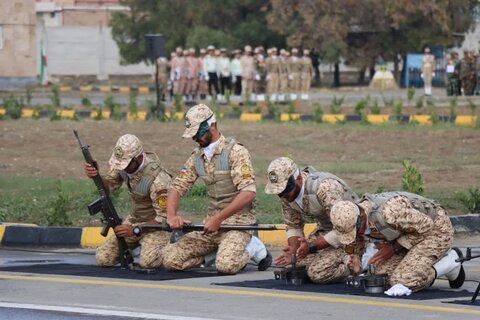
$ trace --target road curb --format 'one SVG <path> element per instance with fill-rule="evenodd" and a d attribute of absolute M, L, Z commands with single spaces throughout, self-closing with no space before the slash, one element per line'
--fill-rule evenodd
<path fill-rule="evenodd" d="M 100 235 L 101 227 L 48 227 L 25 225 L 12 225 L 0 224 L 0 244 L 3 246 L 51 246 L 74 247 L 97 247 L 103 243 L 107 238 Z M 455 233 L 462 233 L 460 234 L 480 232 L 480 214 L 469 214 L 471 215 L 451 216 L 450 218 L 454 227 Z M 275 231 L 259 231 L 258 236 L 266 245 L 273 246 L 280 246 L 287 243 L 285 231 L 281 230 Z M 305 227 L 305 234 L 309 234 L 315 227 L 315 224 L 307 224 Z M 284 228 L 284 224 L 277 224 L 277 227 Z M 113 233 L 111 231 L 107 237 Z"/>

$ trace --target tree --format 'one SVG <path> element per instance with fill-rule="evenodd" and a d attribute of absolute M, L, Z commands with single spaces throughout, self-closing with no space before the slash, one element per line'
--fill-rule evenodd
<path fill-rule="evenodd" d="M 269 0 L 204 0 L 200 2 L 195 0 L 123 0 L 121 4 L 130 7 L 130 12 L 113 12 L 110 24 L 112 28 L 112 36 L 119 47 L 123 63 L 137 63 L 146 59 L 144 44 L 144 35 L 148 33 L 162 33 L 166 40 L 166 49 L 169 53 L 174 50 L 176 46 L 182 46 L 200 48 L 212 44 L 218 47 L 225 47 L 229 49 L 240 48 L 245 44 L 271 46 L 275 45 L 279 46 L 284 45 L 284 38 L 267 29 L 266 14 L 264 9 Z"/>

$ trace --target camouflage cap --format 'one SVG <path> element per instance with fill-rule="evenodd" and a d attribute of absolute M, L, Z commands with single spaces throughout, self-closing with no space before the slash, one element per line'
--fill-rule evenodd
<path fill-rule="evenodd" d="M 350 201 L 337 201 L 333 206 L 330 212 L 330 218 L 333 225 L 333 229 L 339 237 L 339 241 L 343 244 L 346 245 L 350 244 L 355 241 L 356 235 L 356 225 L 357 219 L 360 213 L 358 206 L 354 203 Z"/>
<path fill-rule="evenodd" d="M 118 139 L 115 147 L 109 160 L 109 164 L 113 169 L 120 170 L 124 170 L 128 165 L 133 158 L 137 156 L 143 152 L 143 148 L 141 143 L 139 139 L 135 135 L 129 134 L 125 134 Z"/>
<path fill-rule="evenodd" d="M 207 120 L 212 117 L 214 113 L 209 107 L 204 104 L 198 104 L 189 109 L 185 115 L 185 124 L 186 128 L 182 136 L 184 138 L 192 138 L 197 133 L 201 123 Z"/>
<path fill-rule="evenodd" d="M 215 50 L 215 47 L 213 45 L 209 45 L 207 48 L 207 51 Z"/>
<path fill-rule="evenodd" d="M 281 157 L 274 160 L 269 164 L 268 169 L 268 180 L 267 184 L 265 188 L 265 193 L 270 194 L 278 194 L 285 190 L 288 180 L 295 172 L 298 168 L 294 161 L 292 159 L 285 157 Z"/>

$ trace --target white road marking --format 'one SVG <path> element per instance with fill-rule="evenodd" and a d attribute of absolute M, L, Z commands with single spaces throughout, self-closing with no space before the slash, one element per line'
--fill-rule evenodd
<path fill-rule="evenodd" d="M 79 307 L 69 307 L 49 305 L 25 304 L 2 302 L 0 302 L 0 308 L 28 309 L 29 310 L 54 311 L 61 312 L 81 314 L 85 314 L 103 316 L 113 316 L 131 318 L 153 319 L 162 320 L 211 320 L 214 318 L 209 318 L 189 317 L 169 315 L 138 312 L 119 311 L 113 310 L 100 309 Z"/>

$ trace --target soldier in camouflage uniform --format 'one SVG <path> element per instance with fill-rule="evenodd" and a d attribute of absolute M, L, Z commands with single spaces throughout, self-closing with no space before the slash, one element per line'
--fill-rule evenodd
<path fill-rule="evenodd" d="M 301 59 L 301 74 L 300 78 L 301 86 L 300 84 L 301 90 L 301 99 L 304 100 L 308 100 L 309 98 L 309 92 L 311 85 L 311 81 L 314 75 L 314 70 L 312 64 L 311 58 L 310 57 L 310 53 L 308 49 L 304 49 L 303 51 L 303 55 Z"/>
<path fill-rule="evenodd" d="M 249 244 L 252 238 L 249 232 L 232 230 L 228 231 L 219 231 L 220 224 L 255 224 L 256 218 L 252 205 L 256 192 L 255 181 L 252 164 L 248 150 L 236 142 L 234 138 L 226 138 L 218 131 L 215 117 L 211 109 L 205 105 L 200 104 L 191 108 L 185 115 L 187 125 L 182 138 L 191 138 L 200 145 L 191 155 L 178 175 L 174 180 L 168 194 L 167 209 L 167 221 L 172 229 L 179 229 L 186 223 L 191 222 L 176 214 L 180 199 L 194 184 L 199 177 L 208 187 L 209 201 L 208 211 L 203 232 L 189 232 L 177 242 L 171 245 L 164 258 L 164 264 L 166 268 L 176 270 L 184 270 L 201 265 L 204 260 L 204 256 L 217 250 L 215 265 L 218 272 L 228 274 L 235 274 L 243 268 L 252 256 L 256 262 L 260 262 L 268 256 L 265 246 L 260 242 L 261 247 L 254 248 Z M 257 249 L 262 253 L 257 255 Z"/>
<path fill-rule="evenodd" d="M 301 170 L 290 158 L 280 157 L 271 162 L 268 168 L 268 182 L 264 193 L 271 194 L 276 194 L 280 197 L 284 219 L 287 229 L 288 246 L 284 248 L 283 253 L 274 259 L 277 265 L 284 266 L 290 263 L 292 254 L 296 254 L 301 263 L 307 266 L 307 272 L 310 279 L 317 283 L 327 283 L 345 280 L 350 274 L 349 269 L 345 263 L 347 256 L 342 248 L 337 248 L 336 234 L 332 229 L 332 224 L 330 220 L 330 211 L 334 203 L 339 200 L 358 200 L 357 196 L 345 182 L 333 174 L 317 171 L 309 165 Z M 306 217 L 312 217 L 317 221 L 317 226 L 311 234 L 305 240 L 303 229 Z"/>
<path fill-rule="evenodd" d="M 461 264 L 455 261 L 463 254 L 456 248 L 450 249 L 452 244 L 454 231 L 452 225 L 445 209 L 434 201 L 412 193 L 404 192 L 386 192 L 378 194 L 365 194 L 357 204 L 352 202 L 344 201 L 336 202 L 331 211 L 331 220 L 338 236 L 339 244 L 349 245 L 367 236 L 375 245 L 375 253 L 365 261 L 365 265 L 369 264 L 375 267 L 377 273 L 386 273 L 392 287 L 384 293 L 391 295 L 403 295 L 418 291 L 428 287 L 434 282 L 435 278 L 446 276 L 452 288 L 458 288 L 462 286 L 465 279 L 465 273 Z M 355 273 L 361 272 L 359 257 L 353 256 L 350 262 L 351 270 Z"/>
<path fill-rule="evenodd" d="M 125 219 L 122 225 L 115 227 L 114 231 L 117 236 L 124 237 L 128 246 L 132 248 L 141 246 L 140 260 L 139 265 L 144 268 L 157 268 L 162 265 L 163 257 L 163 248 L 169 243 L 170 233 L 163 231 L 156 231 L 134 236 L 133 231 L 134 226 L 145 224 L 165 223 L 166 219 L 166 209 L 167 193 L 171 183 L 171 176 L 163 167 L 157 155 L 153 153 L 144 151 L 141 143 L 137 137 L 127 133 L 119 138 L 109 161 L 110 169 L 107 175 L 102 178 L 105 188 L 110 192 L 116 190 L 125 182 L 132 200 L 132 209 L 130 213 Z M 103 267 L 113 266 L 119 262 L 118 242 L 116 236 L 112 235 L 109 239 L 96 250 L 96 264 Z M 85 163 L 85 172 L 87 177 L 94 178 L 97 174 L 97 168 Z"/>
<path fill-rule="evenodd" d="M 456 68 L 456 64 L 455 57 L 454 53 L 452 53 L 448 55 L 447 56 L 446 73 L 447 81 L 447 96 L 456 96 L 458 92 L 458 71 Z"/>
<path fill-rule="evenodd" d="M 165 101 L 168 93 L 168 72 L 169 64 L 166 58 L 164 57 L 159 57 L 158 59 L 157 57 L 158 74 L 159 86 L 161 98 L 162 101 Z"/>
<path fill-rule="evenodd" d="M 290 69 L 289 79 L 290 99 L 295 100 L 299 98 L 298 94 L 300 91 L 301 79 L 300 80 L 301 74 L 301 69 L 302 67 L 301 60 L 298 56 L 298 49 L 294 47 L 291 51 L 291 56 L 289 60 L 289 71 Z"/>

